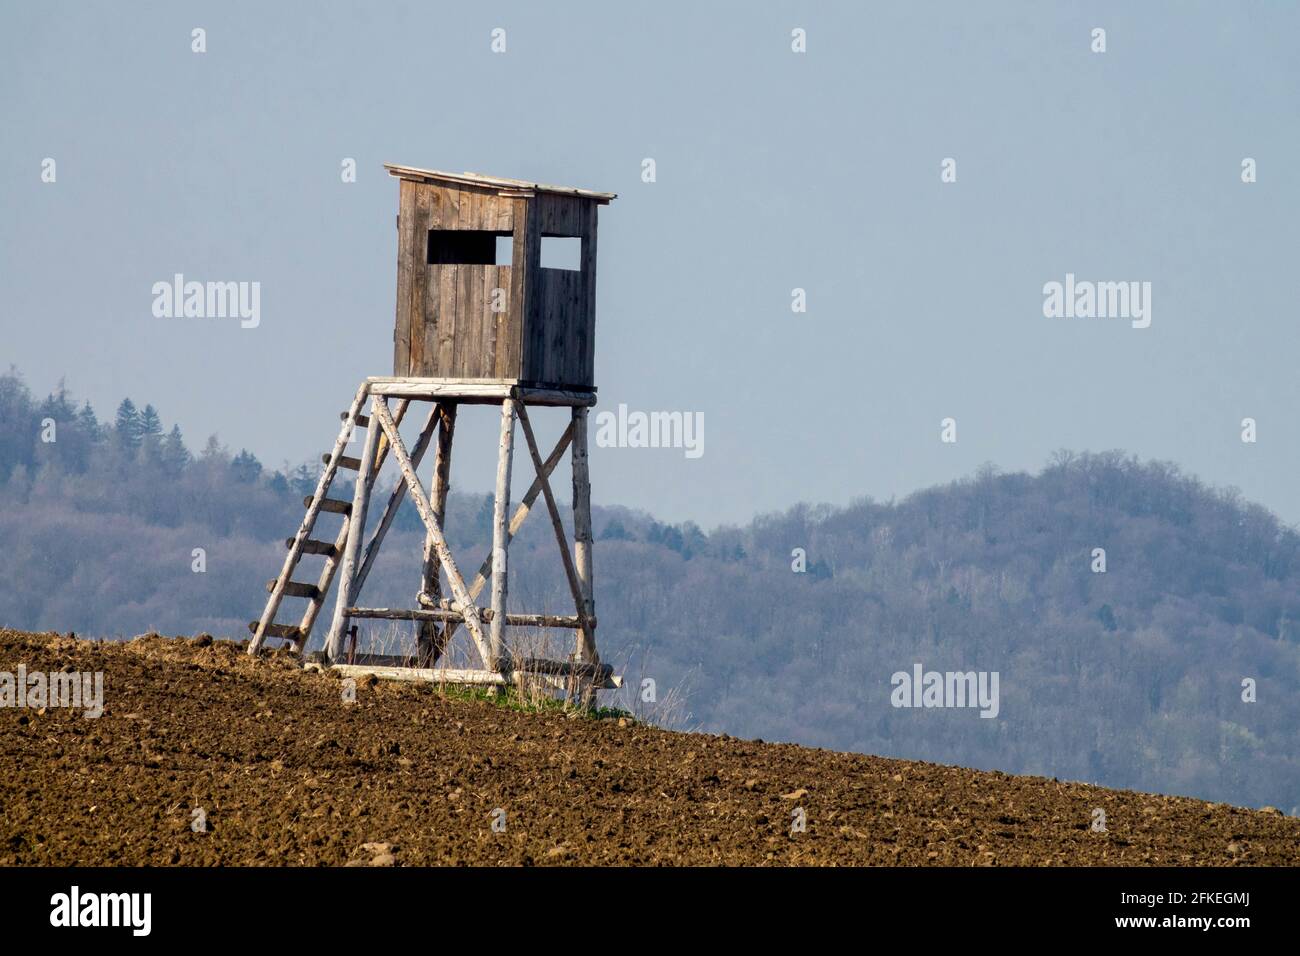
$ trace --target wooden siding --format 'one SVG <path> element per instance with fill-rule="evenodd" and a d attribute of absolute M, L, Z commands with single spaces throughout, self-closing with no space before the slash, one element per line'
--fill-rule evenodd
<path fill-rule="evenodd" d="M 399 193 L 397 311 L 394 339 L 394 374 L 446 378 L 512 380 L 551 387 L 591 388 L 593 383 L 595 230 L 598 202 L 567 195 L 502 196 L 489 189 L 402 180 Z M 439 242 L 437 257 L 448 261 L 429 263 L 430 230 L 465 230 L 513 236 L 511 266 L 461 260 L 494 259 L 495 243 L 486 236 L 461 243 Z M 583 241 L 579 271 L 540 268 L 540 249 L 543 236 L 577 237 Z M 494 289 L 503 289 L 504 312 L 493 312 Z"/>

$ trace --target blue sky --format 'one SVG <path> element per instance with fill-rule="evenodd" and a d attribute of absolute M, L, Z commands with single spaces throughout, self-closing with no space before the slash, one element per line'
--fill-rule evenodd
<path fill-rule="evenodd" d="M 0 288 L 0 362 L 16 364 L 41 394 L 61 379 L 107 414 L 123 396 L 154 403 L 199 448 L 210 432 L 276 466 L 325 451 L 360 378 L 391 371 L 397 191 L 382 162 L 483 172 L 618 192 L 601 214 L 596 352 L 600 407 L 703 412 L 705 454 L 690 459 L 679 449 L 593 448 L 593 498 L 711 527 L 804 501 L 883 499 L 971 473 L 983 463 L 1037 470 L 1055 448 L 1122 450 L 1167 460 L 1300 522 L 1300 333 L 1294 319 L 1300 69 L 1297 8 L 1280 4 L 806 3 L 770 4 L 9 4 L 0 15 Z M 153 317 L 151 286 L 179 272 L 198 280 L 261 282 L 261 325 Z M 1152 323 L 1043 317 L 1043 284 L 1065 278 L 1152 282 Z M 490 488 L 496 436 L 491 414 L 461 422 L 453 483 L 466 491 Z M 1240 421 L 1257 419 L 1258 442 L 1240 442 Z M 957 419 L 957 443 L 939 441 L 943 418 Z M 1241 183 L 1242 158 L 1257 160 L 1258 182 Z M 357 160 L 358 182 L 340 182 L 342 159 Z M 944 158 L 957 160 L 957 183 L 939 182 Z M 791 289 L 806 289 L 808 312 L 791 312 Z M 192 28 L 206 29 L 207 53 L 191 53 Z M 793 28 L 807 30 L 807 53 L 790 51 Z M 1106 29 L 1107 52 L 1090 51 L 1093 28 Z M 43 158 L 57 160 L 57 182 L 41 182 Z M 641 181 L 644 158 L 656 160 L 657 182 Z M 506 30 L 506 53 L 489 49 L 496 27 Z"/>

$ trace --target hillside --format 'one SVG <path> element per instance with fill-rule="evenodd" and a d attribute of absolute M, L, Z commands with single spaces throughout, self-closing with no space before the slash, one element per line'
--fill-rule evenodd
<path fill-rule="evenodd" d="M 1038 474 L 982 472 L 896 501 L 859 500 L 845 507 L 799 505 L 739 527 L 673 526 L 618 507 L 596 508 L 596 590 L 602 654 L 628 675 L 630 688 L 652 678 L 659 694 L 651 715 L 676 727 L 1159 792 L 1300 811 L 1300 534 L 1232 490 L 1208 487 L 1169 464 L 1111 452 L 1056 455 Z M 248 452 L 230 453 L 214 436 L 196 457 L 152 407 L 123 403 L 110 426 L 61 391 L 38 402 L 12 373 L 0 382 L 0 625 L 127 638 L 148 631 L 244 638 L 302 514 L 302 495 L 314 485 L 314 464 L 269 470 Z M 891 706 L 891 677 L 920 663 L 926 669 L 998 673 L 1001 699 L 996 720 L 965 710 L 921 710 Z M 529 518 L 511 551 L 513 610 L 558 610 L 569 600 L 545 516 Z M 401 514 L 365 591 L 366 604 L 411 606 L 423 533 L 417 515 Z M 452 489 L 447 536 L 461 562 L 476 566 L 491 537 L 483 495 Z M 407 633 L 383 626 L 363 636 L 374 643 L 410 640 Z M 58 442 L 41 442 L 43 420 L 58 422 Z M 623 706 L 645 708 L 638 695 L 625 695 Z"/>
<path fill-rule="evenodd" d="M 1300 865 L 1300 821 L 1284 815 L 1078 784 L 698 734 L 682 734 L 624 721 L 514 711 L 488 701 L 442 697 L 434 688 L 383 682 L 358 688 L 356 704 L 344 704 L 337 678 L 302 671 L 285 657 L 254 662 L 231 643 L 145 637 L 123 644 L 0 630 L 0 658 L 33 672 L 103 672 L 105 708 L 98 720 L 62 709 L 5 709 L 0 715 L 0 742 L 9 770 L 0 780 L 0 865 L 63 864 L 768 864 L 772 865 L 923 864 L 980 865 L 1047 864 Z M 806 813 L 806 831 L 790 832 L 795 811 Z M 1106 833 L 1090 829 L 1097 809 L 1105 813 Z M 204 812 L 206 833 L 192 827 L 196 807 Z M 490 826 L 496 810 L 504 810 L 504 833 Z"/>

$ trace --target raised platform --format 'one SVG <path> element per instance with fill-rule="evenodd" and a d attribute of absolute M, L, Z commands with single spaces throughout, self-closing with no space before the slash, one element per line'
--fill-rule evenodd
<path fill-rule="evenodd" d="M 412 399 L 444 400 L 467 404 L 497 404 L 510 398 L 534 406 L 590 407 L 596 404 L 596 389 L 572 390 L 531 384 L 512 379 L 460 379 L 405 377 L 369 377 L 365 380 L 370 395 Z"/>

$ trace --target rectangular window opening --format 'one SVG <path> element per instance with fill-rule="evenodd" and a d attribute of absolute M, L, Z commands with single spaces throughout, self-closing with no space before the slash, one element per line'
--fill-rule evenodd
<path fill-rule="evenodd" d="M 582 238 L 578 237 L 541 236 L 540 262 L 541 268 L 581 271 Z"/>
<path fill-rule="evenodd" d="M 511 233 L 481 230 L 441 230 L 435 229 L 428 232 L 427 264 L 473 264 L 510 266 L 512 262 L 513 238 Z"/>

